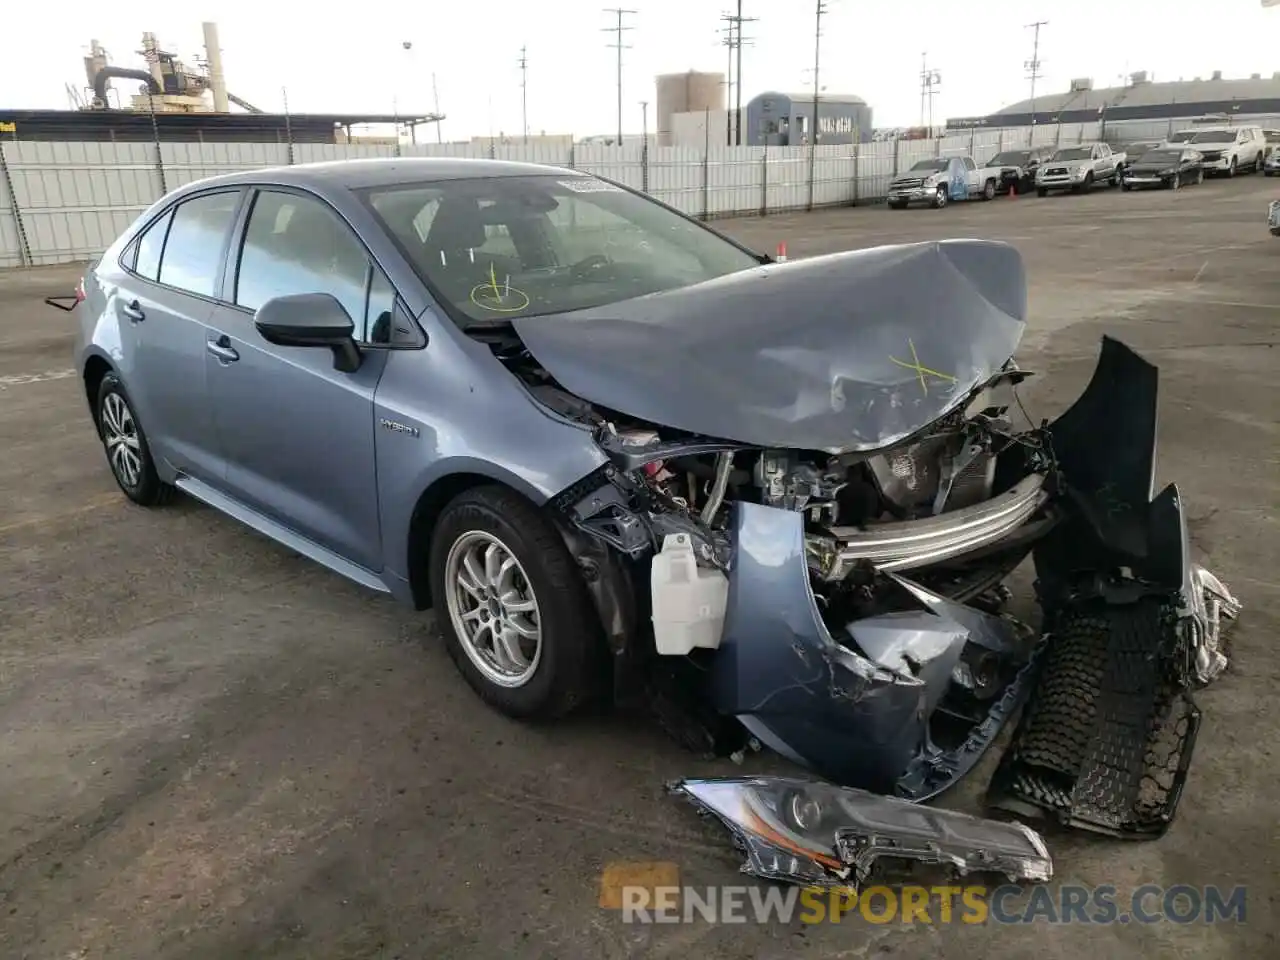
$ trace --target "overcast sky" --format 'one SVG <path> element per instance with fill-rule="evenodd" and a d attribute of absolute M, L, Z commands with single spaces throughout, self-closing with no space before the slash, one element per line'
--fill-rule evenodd
<path fill-rule="evenodd" d="M 269 112 L 281 110 L 284 86 L 294 112 L 430 112 L 434 71 L 448 140 L 521 130 L 520 47 L 528 45 L 528 112 L 530 131 L 587 135 L 617 130 L 616 63 L 605 0 L 476 0 L 450 3 L 377 0 L 303 5 L 265 0 L 221 0 L 209 6 L 219 27 L 229 90 Z M 1158 81 L 1209 75 L 1215 68 L 1231 78 L 1280 70 L 1280 8 L 1263 10 L 1261 1 L 1121 0 L 985 0 L 981 2 L 829 0 L 823 22 L 821 81 L 826 93 L 856 93 L 871 103 L 877 127 L 919 123 L 921 54 L 943 77 L 934 101 L 934 118 L 986 113 L 1028 95 L 1023 63 L 1031 57 L 1033 19 L 1050 21 L 1041 31 L 1042 92 L 1063 91 L 1072 77 L 1091 76 L 1100 87 L 1129 72 L 1146 69 Z M 6 18 L 6 44 L 0 60 L 0 107 L 67 108 L 65 83 L 85 87 L 82 59 L 94 37 L 105 46 L 117 66 L 141 67 L 141 32 L 155 31 L 163 47 L 191 62 L 203 49 L 198 7 L 57 0 L 51 3 L 20 3 Z M 727 51 L 721 44 L 719 17 L 737 0 L 612 0 L 637 12 L 626 15 L 623 88 L 624 128 L 639 133 L 642 100 L 649 100 L 652 130 L 655 74 L 691 69 L 724 71 Z M 808 0 L 744 0 L 743 15 L 759 18 L 745 27 L 743 103 L 762 90 L 800 91 L 812 82 L 814 4 Z M 132 81 L 116 81 L 125 98 L 137 88 Z"/>

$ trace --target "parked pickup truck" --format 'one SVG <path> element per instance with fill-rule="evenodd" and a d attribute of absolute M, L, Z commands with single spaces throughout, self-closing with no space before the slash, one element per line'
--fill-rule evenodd
<path fill-rule="evenodd" d="M 1042 164 L 1037 172 L 1036 185 L 1038 196 L 1045 197 L 1050 191 L 1067 190 L 1073 193 L 1090 190 L 1097 182 L 1106 182 L 1108 186 L 1115 187 L 1121 183 L 1127 158 L 1124 152 L 1114 153 L 1107 143 L 1096 142 L 1058 149 L 1050 160 Z"/>
<path fill-rule="evenodd" d="M 996 196 L 1001 174 L 1000 167 L 978 167 L 970 156 L 957 157 L 939 157 L 918 161 L 909 170 L 893 179 L 889 187 L 887 202 L 892 209 L 905 209 L 911 202 L 926 202 L 935 208 L 941 208 L 951 201 L 974 199 L 990 200 Z"/>

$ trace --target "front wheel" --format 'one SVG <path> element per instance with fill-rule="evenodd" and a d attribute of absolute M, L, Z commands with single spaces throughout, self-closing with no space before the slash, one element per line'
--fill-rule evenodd
<path fill-rule="evenodd" d="M 1087 173 L 1082 186 L 1083 193 L 1089 193 L 1093 189 L 1094 183 L 1094 176 L 1092 172 Z"/>
<path fill-rule="evenodd" d="M 1181 176 L 1176 174 L 1168 179 L 1167 185 L 1170 189 L 1175 190 L 1179 189 L 1181 185 Z"/>
<path fill-rule="evenodd" d="M 1234 178 L 1237 173 L 1237 159 L 1233 156 L 1230 161 L 1228 172 L 1227 174 L 1228 178 Z"/>
<path fill-rule="evenodd" d="M 98 431 L 113 475 L 122 492 L 132 501 L 143 506 L 159 506 L 172 499 L 174 488 L 159 479 L 146 438 L 122 383 L 115 373 L 106 373 L 99 384 L 96 409 Z"/>
<path fill-rule="evenodd" d="M 948 191 L 946 186 L 939 186 L 932 201 L 932 206 L 936 209 L 940 209 L 946 206 L 948 202 Z"/>
<path fill-rule="evenodd" d="M 1205 174 L 1203 168 L 1197 169 L 1195 183 L 1198 185 L 1203 183 L 1205 178 Z"/>
<path fill-rule="evenodd" d="M 559 533 L 545 515 L 514 491 L 495 485 L 468 490 L 447 504 L 433 533 L 429 562 L 430 587 L 437 618 L 453 661 L 475 692 L 490 705 L 513 718 L 560 717 L 595 698 L 600 689 L 602 641 L 599 620 L 578 567 Z"/>
<path fill-rule="evenodd" d="M 996 194 L 996 184 L 994 180 L 988 180 L 985 182 L 982 196 L 985 201 L 989 201 L 995 198 Z"/>

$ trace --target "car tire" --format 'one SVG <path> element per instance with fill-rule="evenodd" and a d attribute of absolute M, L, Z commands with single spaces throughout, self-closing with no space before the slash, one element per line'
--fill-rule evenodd
<path fill-rule="evenodd" d="M 1205 173 L 1202 167 L 1197 172 L 1196 181 L 1194 182 L 1198 185 L 1203 183 L 1205 178 Z"/>
<path fill-rule="evenodd" d="M 989 179 L 985 182 L 982 196 L 984 201 L 989 201 L 994 199 L 996 195 L 996 184 L 994 180 Z"/>
<path fill-rule="evenodd" d="M 452 660 L 474 691 L 489 705 L 512 718 L 559 718 L 596 699 L 602 689 L 604 644 L 598 617 L 579 568 L 552 521 L 527 500 L 508 488 L 493 485 L 473 488 L 457 496 L 443 509 L 433 532 L 429 561 L 429 581 L 438 623 Z M 505 643 L 496 637 L 500 624 L 508 635 Z"/>
<path fill-rule="evenodd" d="M 1227 178 L 1234 178 L 1237 173 L 1237 159 L 1232 156 L 1227 173 Z"/>
<path fill-rule="evenodd" d="M 932 207 L 936 209 L 940 209 L 946 206 L 949 200 L 948 193 L 948 189 L 945 185 L 938 187 L 931 202 Z"/>
<path fill-rule="evenodd" d="M 1171 190 L 1178 190 L 1181 185 L 1181 176 L 1176 174 L 1170 178 L 1168 185 Z"/>
<path fill-rule="evenodd" d="M 1088 172 L 1082 185 L 1082 192 L 1089 193 L 1092 191 L 1094 184 L 1094 176 L 1092 172 Z"/>
<path fill-rule="evenodd" d="M 100 381 L 94 410 L 97 429 L 113 476 L 122 492 L 134 503 L 148 507 L 160 506 L 172 500 L 176 489 L 161 480 L 156 470 L 146 437 L 123 384 L 115 373 L 107 372 Z"/>
<path fill-rule="evenodd" d="M 1045 188 L 1037 188 L 1037 196 L 1041 198 L 1045 198 L 1048 194 L 1048 190 Z"/>

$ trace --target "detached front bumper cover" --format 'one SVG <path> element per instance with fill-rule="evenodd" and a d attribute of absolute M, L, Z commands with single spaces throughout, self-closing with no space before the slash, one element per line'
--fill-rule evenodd
<path fill-rule="evenodd" d="M 705 814 L 714 815 L 732 832 L 747 856 L 743 872 L 765 879 L 817 886 L 856 886 L 867 880 L 878 861 L 919 862 L 950 866 L 961 876 L 976 872 L 1002 874 L 1012 881 L 1044 882 L 1052 877 L 1052 862 L 1041 836 L 1023 824 L 994 821 L 826 783 L 787 778 L 763 777 L 676 781 L 668 786 L 669 792 L 686 797 Z"/>

